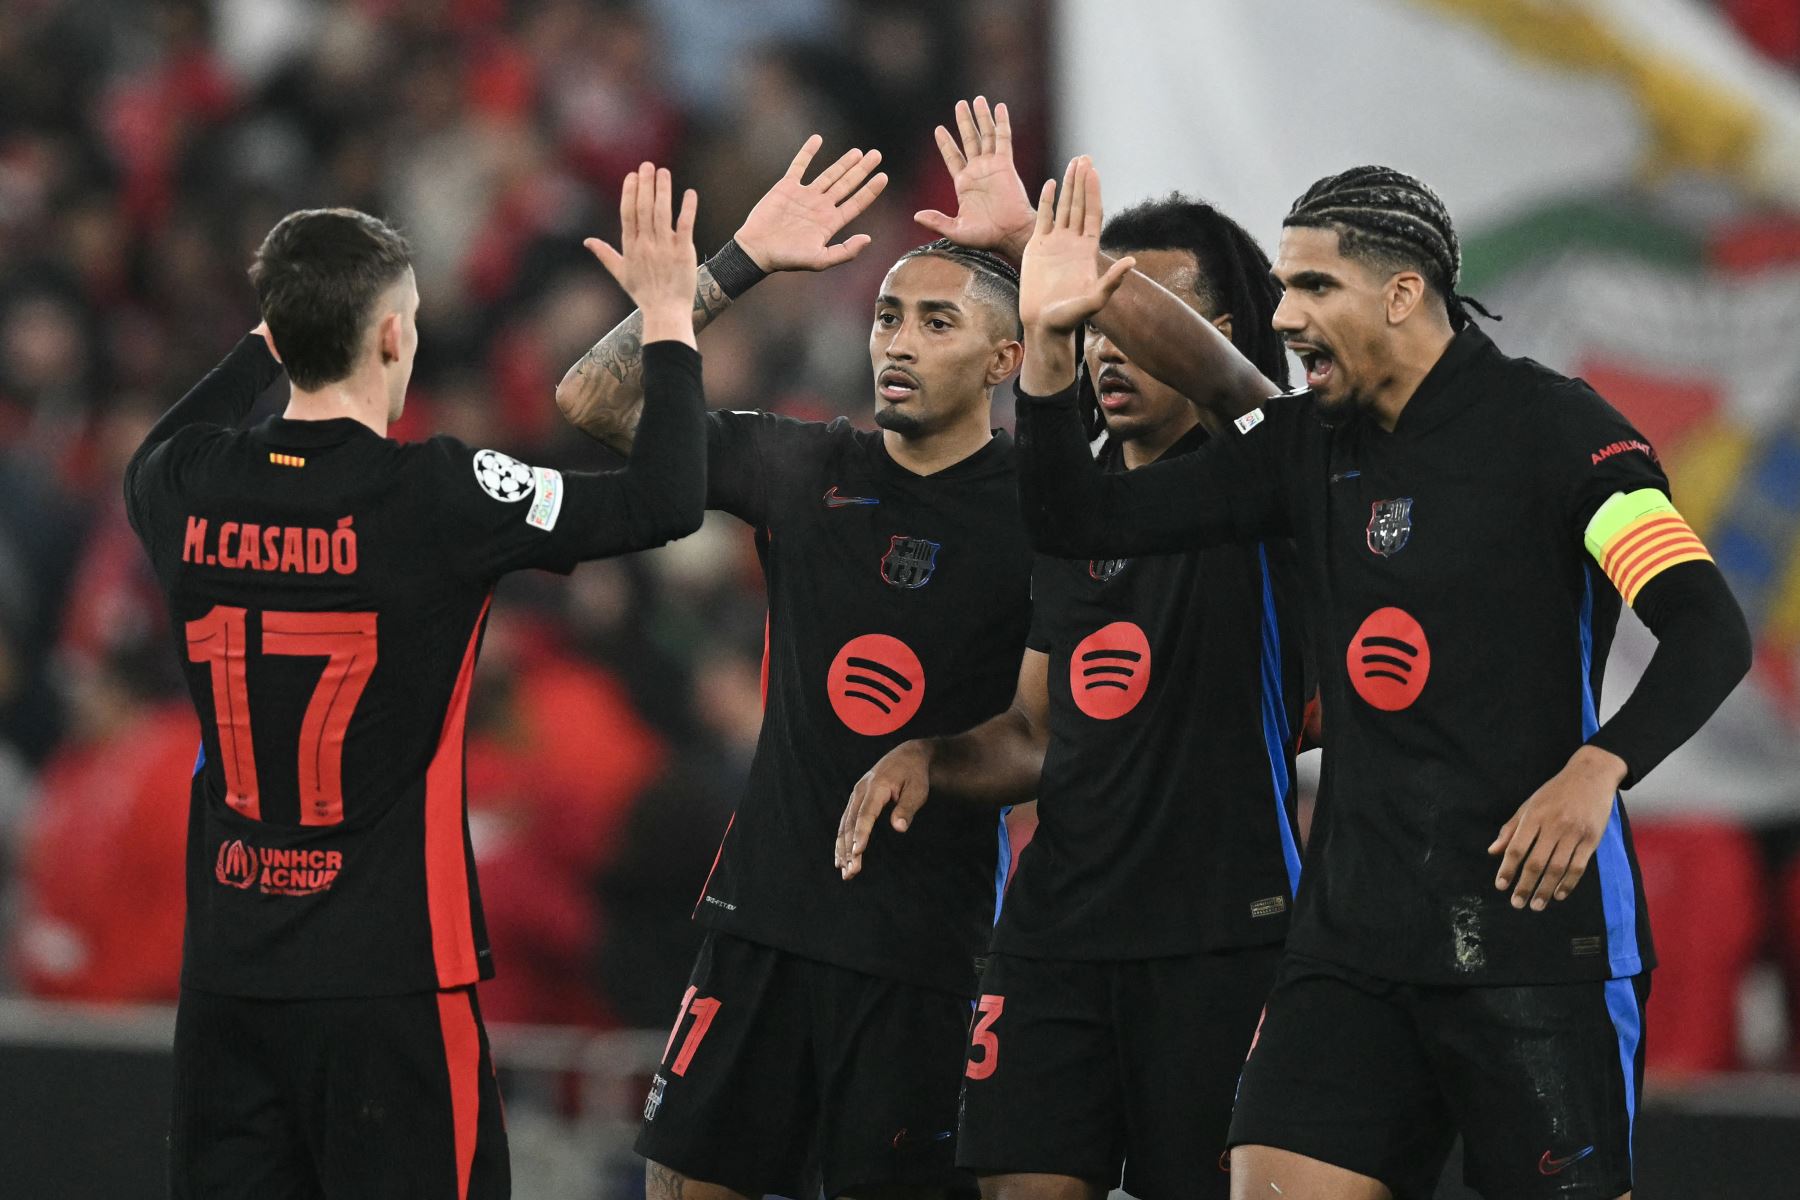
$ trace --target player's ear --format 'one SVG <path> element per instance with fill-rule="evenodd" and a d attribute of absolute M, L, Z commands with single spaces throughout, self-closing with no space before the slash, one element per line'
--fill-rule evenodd
<path fill-rule="evenodd" d="M 376 340 L 382 366 L 401 361 L 401 318 L 399 312 L 389 312 L 379 321 Z"/>
<path fill-rule="evenodd" d="M 1211 322 L 1227 340 L 1231 340 L 1233 333 L 1233 320 L 1231 314 L 1223 314 L 1218 317 L 1213 318 Z"/>
<path fill-rule="evenodd" d="M 997 344 L 989 362 L 984 383 L 986 387 L 994 387 L 1003 383 L 1020 369 L 1024 353 L 1024 348 L 1021 342 L 1016 340 L 1008 340 Z"/>
<path fill-rule="evenodd" d="M 1393 275 L 1389 280 L 1386 288 L 1385 303 L 1387 319 L 1390 324 L 1400 324 L 1417 309 L 1425 294 L 1426 286 L 1423 277 L 1415 271 L 1402 271 Z"/>

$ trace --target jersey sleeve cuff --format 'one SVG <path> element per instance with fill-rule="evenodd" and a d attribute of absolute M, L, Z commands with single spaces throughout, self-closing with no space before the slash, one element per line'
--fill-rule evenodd
<path fill-rule="evenodd" d="M 698 379 L 700 375 L 702 358 L 698 350 L 682 341 L 670 339 L 648 342 L 642 347 L 646 370 L 654 362 L 659 369 L 683 371 Z"/>
<path fill-rule="evenodd" d="M 227 357 L 229 362 L 235 367 L 242 367 L 253 373 L 258 392 L 273 383 L 283 373 L 283 367 L 270 350 L 269 346 L 260 333 L 253 331 L 244 336 Z"/>
<path fill-rule="evenodd" d="M 1073 407 L 1077 404 L 1079 385 L 1079 373 L 1067 388 L 1052 395 L 1040 397 L 1026 392 L 1017 380 L 1014 384 L 1014 393 L 1020 405 L 1028 407 L 1051 407 L 1058 406 Z"/>

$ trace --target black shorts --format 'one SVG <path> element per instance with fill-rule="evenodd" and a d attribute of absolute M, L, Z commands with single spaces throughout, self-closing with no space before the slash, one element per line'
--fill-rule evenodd
<path fill-rule="evenodd" d="M 1464 1138 L 1464 1178 L 1487 1198 L 1612 1200 L 1632 1187 L 1632 1130 L 1643 1072 L 1643 1012 L 1650 976 L 1595 982 L 1507 987 L 1429 987 L 1384 981 L 1341 966 L 1290 954 L 1283 963 L 1243 1076 L 1230 1142 L 1282 1148 L 1381 1180 L 1399 1200 L 1430 1200 L 1455 1134 Z"/>
<path fill-rule="evenodd" d="M 824 964 L 729 935 L 711 931 L 703 944 L 645 1105 L 637 1153 L 688 1177 L 754 1195 L 835 1197 L 862 1186 L 901 1185 L 974 1195 L 973 1181 L 954 1167 L 954 1140 L 960 1079 L 971 1008 L 967 998 Z"/>
<path fill-rule="evenodd" d="M 510 1171 L 503 1112 L 473 987 L 445 991 L 372 998 L 276 1000 L 227 997 L 184 989 L 179 1002 L 174 1045 L 175 1084 L 171 1135 L 170 1194 L 173 1200 L 406 1200 L 502 1200 L 510 1195 Z"/>
<path fill-rule="evenodd" d="M 1141 1200 L 1228 1196 L 1229 1179 L 1222 1162 L 1238 1077 L 1282 953 L 1278 946 L 1137 961 L 1081 962 L 996 955 L 988 962 L 971 1042 L 957 1162 L 978 1174 L 1044 1173 L 1070 1176 L 1125 1190 Z"/>

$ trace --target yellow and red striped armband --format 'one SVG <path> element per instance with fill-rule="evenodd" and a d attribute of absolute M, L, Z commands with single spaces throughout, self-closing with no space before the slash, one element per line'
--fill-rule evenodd
<path fill-rule="evenodd" d="M 1712 561 L 1712 556 L 1668 498 L 1658 489 L 1647 488 L 1613 495 L 1596 511 L 1585 532 L 1585 545 L 1628 605 L 1633 603 L 1645 584 L 1672 566 L 1691 561 Z"/>

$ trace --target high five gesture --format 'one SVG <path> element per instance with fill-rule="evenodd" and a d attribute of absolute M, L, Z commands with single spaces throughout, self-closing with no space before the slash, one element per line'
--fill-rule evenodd
<path fill-rule="evenodd" d="M 684 193 L 679 216 L 672 216 L 673 185 L 670 170 L 645 162 L 622 182 L 620 205 L 621 231 L 619 250 L 597 237 L 583 242 L 643 312 L 644 341 L 677 340 L 694 347 L 695 333 L 691 310 L 698 264 L 693 238 L 698 196 L 691 188 Z"/>
<path fill-rule="evenodd" d="M 1040 195 L 1033 233 L 1025 249 L 1020 272 L 1020 319 L 1025 328 L 1025 358 L 1019 385 L 1031 395 L 1050 395 L 1065 389 L 1073 381 L 1077 364 L 1073 332 L 1102 309 L 1136 263 L 1130 256 L 1113 261 L 1102 274 L 1097 258 L 1102 221 L 1100 182 L 1090 160 L 1083 156 L 1070 161 L 1060 193 L 1054 181 L 1046 181 Z"/>
<path fill-rule="evenodd" d="M 915 221 L 938 235 L 970 247 L 994 250 L 1018 261 L 1033 230 L 1033 206 L 1013 161 L 1012 134 L 1008 108 L 1003 102 L 990 111 L 986 98 L 977 96 L 972 104 L 959 100 L 955 112 L 961 143 L 943 125 L 936 128 L 936 141 L 955 188 L 959 211 L 954 218 L 934 209 L 915 213 Z"/>
<path fill-rule="evenodd" d="M 830 240 L 868 208 L 886 187 L 889 177 L 884 173 L 871 174 L 883 159 L 880 150 L 850 149 L 807 184 L 801 181 L 824 139 L 816 133 L 806 140 L 781 179 L 757 202 L 734 237 L 738 244 L 764 272 L 787 270 L 822 271 L 852 260 L 872 242 L 868 234 L 857 234 L 834 246 Z"/>

